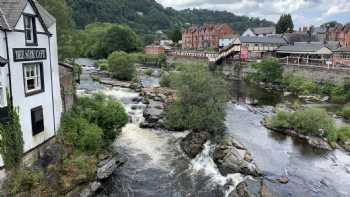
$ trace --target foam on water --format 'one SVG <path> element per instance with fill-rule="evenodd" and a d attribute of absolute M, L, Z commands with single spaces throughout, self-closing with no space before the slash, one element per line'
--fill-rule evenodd
<path fill-rule="evenodd" d="M 227 186 L 228 188 L 225 193 L 225 196 L 227 196 L 233 191 L 237 184 L 238 184 L 243 181 L 243 176 L 240 174 L 230 174 L 226 176 L 221 175 L 215 163 L 212 158 L 212 152 L 214 148 L 210 141 L 207 141 L 204 146 L 203 150 L 196 158 L 191 161 L 193 171 L 198 173 L 199 172 L 203 172 L 206 176 L 210 177 L 213 182 L 222 186 Z"/>

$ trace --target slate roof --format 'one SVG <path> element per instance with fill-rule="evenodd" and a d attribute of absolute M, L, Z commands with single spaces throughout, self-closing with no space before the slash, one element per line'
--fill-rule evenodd
<path fill-rule="evenodd" d="M 8 60 L 0 56 L 0 67 L 3 66 L 8 63 Z"/>
<path fill-rule="evenodd" d="M 259 35 L 264 34 L 275 34 L 276 30 L 275 27 L 258 27 L 256 28 L 252 28 L 252 30 L 255 34 Z"/>
<path fill-rule="evenodd" d="M 279 44 L 283 45 L 287 44 L 287 42 L 284 38 L 280 37 L 259 37 L 245 36 L 241 36 L 239 39 L 241 43 L 255 43 L 272 44 Z"/>
<path fill-rule="evenodd" d="M 237 34 L 229 34 L 228 35 L 224 35 L 224 36 L 220 38 L 222 39 L 234 39 L 239 37 L 239 35 Z"/>
<path fill-rule="evenodd" d="M 339 48 L 333 51 L 336 52 L 341 52 L 350 53 L 350 46 L 344 46 L 346 47 Z"/>
<path fill-rule="evenodd" d="M 292 52 L 305 53 L 314 53 L 325 47 L 328 48 L 327 46 L 321 43 L 317 43 L 315 42 L 311 43 L 301 42 L 295 42 L 294 45 L 288 45 L 279 47 L 276 51 L 281 53 L 282 52 L 289 52 L 294 53 Z"/>
<path fill-rule="evenodd" d="M 50 27 L 51 25 L 55 23 L 55 18 L 46 11 L 40 4 L 35 1 L 29 0 L 0 0 L 1 17 L 0 18 L 0 27 L 11 30 L 14 28 L 27 4 L 27 3 L 31 3 L 28 1 L 34 2 L 35 6 L 38 11 L 40 16 L 39 18 L 42 19 L 43 23 L 45 24 L 46 28 Z"/>

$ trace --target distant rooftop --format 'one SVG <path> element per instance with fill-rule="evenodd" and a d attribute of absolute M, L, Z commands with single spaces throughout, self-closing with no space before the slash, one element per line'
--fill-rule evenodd
<path fill-rule="evenodd" d="M 252 28 L 252 30 L 255 34 L 259 35 L 263 34 L 267 35 L 265 34 L 275 34 L 276 32 L 276 28 L 274 27 L 259 27 L 255 28 Z"/>
<path fill-rule="evenodd" d="M 288 43 L 287 42 L 284 38 L 280 37 L 258 37 L 244 36 L 240 36 L 239 39 L 241 43 L 256 43 L 273 44 L 279 44 L 283 45 Z"/>

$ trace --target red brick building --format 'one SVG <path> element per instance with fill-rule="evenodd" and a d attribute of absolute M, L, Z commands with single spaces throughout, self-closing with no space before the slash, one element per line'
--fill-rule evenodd
<path fill-rule="evenodd" d="M 144 48 L 144 53 L 148 55 L 160 55 L 165 53 L 165 48 L 163 46 L 155 45 L 149 45 Z"/>
<path fill-rule="evenodd" d="M 187 49 L 211 48 L 215 48 L 215 49 L 219 48 L 219 39 L 227 35 L 231 35 L 235 33 L 233 29 L 227 24 L 205 24 L 201 26 L 195 25 L 194 25 L 184 31 L 182 35 L 182 48 Z"/>
<path fill-rule="evenodd" d="M 330 28 L 328 34 L 328 39 L 331 41 L 339 41 L 341 45 L 346 46 L 350 45 L 350 23 L 349 23 L 344 26 L 340 24 L 339 24 L 335 27 L 334 28 Z"/>

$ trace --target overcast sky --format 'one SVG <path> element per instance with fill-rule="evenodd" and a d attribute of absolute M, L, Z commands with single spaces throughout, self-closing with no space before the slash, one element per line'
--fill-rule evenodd
<path fill-rule="evenodd" d="M 331 20 L 336 20 L 343 23 L 350 22 L 350 0 L 156 0 L 164 6 L 167 7 L 172 7 L 178 10 L 188 8 L 203 8 L 215 10 L 224 10 L 232 12 L 238 15 L 244 15 L 254 17 L 264 18 L 276 22 L 282 13 L 291 13 L 296 28 L 301 26 L 313 24 L 318 25 Z"/>

